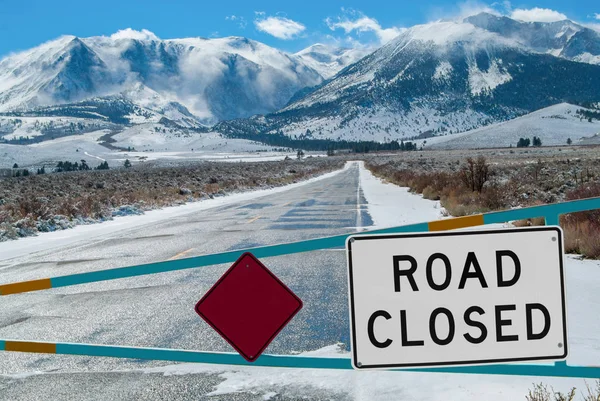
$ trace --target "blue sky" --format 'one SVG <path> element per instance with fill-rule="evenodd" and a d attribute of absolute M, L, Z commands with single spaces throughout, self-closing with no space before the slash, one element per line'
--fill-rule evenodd
<path fill-rule="evenodd" d="M 288 51 L 296 51 L 317 42 L 339 43 L 347 46 L 370 45 L 383 43 L 404 27 L 443 18 L 451 18 L 488 8 L 505 15 L 513 15 L 525 20 L 551 20 L 566 17 L 582 23 L 600 25 L 600 2 L 596 0 L 559 0 L 482 2 L 478 1 L 459 2 L 443 0 L 418 1 L 360 0 L 338 2 L 326 0 L 302 0 L 293 2 L 233 0 L 221 1 L 181 0 L 106 0 L 93 2 L 69 0 L 0 0 L 0 56 L 35 46 L 64 34 L 69 34 L 82 37 L 111 34 L 127 28 L 138 30 L 147 29 L 160 38 L 199 37 L 245 36 Z"/>

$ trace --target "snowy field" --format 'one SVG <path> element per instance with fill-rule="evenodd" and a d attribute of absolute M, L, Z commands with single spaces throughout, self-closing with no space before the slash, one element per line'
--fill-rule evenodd
<path fill-rule="evenodd" d="M 417 141 L 418 147 L 422 146 L 426 149 L 467 149 L 488 148 L 515 147 L 520 138 L 528 138 L 532 140 L 535 135 L 542 140 L 543 146 L 566 146 L 569 137 L 574 145 L 587 143 L 585 139 L 591 137 L 600 132 L 600 121 L 595 120 L 591 123 L 585 118 L 581 119 L 575 112 L 582 107 L 561 103 L 512 120 L 457 134 L 435 137 Z"/>
<path fill-rule="evenodd" d="M 74 161 L 85 160 L 89 166 L 94 167 L 104 161 L 108 161 L 110 167 L 121 167 L 127 158 L 134 164 L 157 160 L 174 161 L 196 160 L 201 161 L 258 161 L 281 160 L 287 156 L 296 157 L 294 152 L 284 152 L 264 144 L 241 139 L 226 139 L 215 133 L 194 133 L 188 134 L 155 132 L 154 128 L 165 128 L 160 124 L 144 124 L 129 128 L 113 137 L 117 142 L 111 145 L 126 149 L 131 147 L 132 151 L 111 150 L 99 144 L 100 138 L 110 132 L 106 129 L 79 135 L 68 136 L 29 145 L 18 145 L 0 144 L 0 168 L 11 168 L 15 162 L 21 167 L 38 168 L 44 166 L 55 166 L 58 161 Z"/>

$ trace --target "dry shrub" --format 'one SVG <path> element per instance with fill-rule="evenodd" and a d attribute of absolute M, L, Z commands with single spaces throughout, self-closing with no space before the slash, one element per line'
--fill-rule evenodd
<path fill-rule="evenodd" d="M 441 198 L 441 205 L 448 211 L 450 215 L 457 217 L 470 215 L 489 211 L 490 210 L 481 205 L 479 194 L 465 190 L 461 187 L 449 191 L 448 194 Z"/>
<path fill-rule="evenodd" d="M 483 188 L 489 177 L 489 166 L 486 161 L 485 157 L 481 156 L 476 159 L 470 157 L 466 159 L 466 164 L 463 165 L 459 173 L 460 178 L 464 185 L 473 192 L 482 192 Z"/>
<path fill-rule="evenodd" d="M 487 210 L 491 211 L 505 209 L 510 206 L 510 198 L 507 193 L 506 189 L 497 185 L 493 184 L 486 187 L 479 195 L 479 202 L 482 206 L 482 210 Z"/>
<path fill-rule="evenodd" d="M 534 217 L 536 218 L 531 218 L 523 220 L 515 221 L 513 224 L 517 227 L 521 227 L 540 226 L 544 226 L 545 224 L 545 218 L 543 217 Z"/>
<path fill-rule="evenodd" d="M 425 199 L 434 200 L 440 200 L 440 196 L 439 192 L 435 190 L 435 188 L 431 186 L 426 186 L 428 187 L 424 188 L 422 194 Z"/>
<path fill-rule="evenodd" d="M 561 224 L 563 228 L 565 237 L 565 252 L 570 253 L 575 253 L 580 254 L 586 257 L 596 259 L 600 258 L 600 226 L 595 222 L 584 221 L 574 222 L 567 221 Z"/>
<path fill-rule="evenodd" d="M 587 394 L 584 394 L 583 399 L 585 401 L 600 401 L 600 380 L 597 380 L 595 384 L 596 384 L 594 389 L 586 380 L 585 385 L 586 383 Z"/>
<path fill-rule="evenodd" d="M 205 193 L 212 194 L 217 193 L 219 190 L 219 184 L 215 183 L 213 183 L 205 185 L 204 190 Z"/>
<path fill-rule="evenodd" d="M 534 384 L 533 390 L 530 389 L 528 393 L 525 397 L 527 401 L 572 401 L 575 399 L 576 389 L 572 388 L 569 392 L 565 394 L 560 392 L 555 392 L 553 388 L 548 389 L 548 387 L 542 383 Z"/>
<path fill-rule="evenodd" d="M 600 259 L 600 210 L 589 211 L 569 214 L 561 217 L 561 226 L 563 227 L 565 238 L 565 251 L 569 253 L 577 253 L 589 258 Z M 596 197 L 600 196 L 600 183 L 588 183 L 587 185 L 583 185 L 567 194 L 567 199 L 572 200 Z"/>

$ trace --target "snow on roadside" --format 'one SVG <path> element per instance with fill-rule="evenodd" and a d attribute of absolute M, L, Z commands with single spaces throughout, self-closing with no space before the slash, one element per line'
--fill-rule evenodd
<path fill-rule="evenodd" d="M 148 224 L 181 216 L 187 214 L 271 195 L 289 190 L 332 177 L 351 167 L 348 162 L 344 168 L 296 183 L 279 187 L 232 194 L 220 197 L 193 202 L 182 205 L 147 211 L 142 215 L 117 216 L 112 220 L 103 222 L 100 224 L 78 225 L 70 229 L 51 232 L 43 232 L 34 237 L 27 237 L 12 241 L 0 242 L 0 260 L 4 260 L 31 255 L 31 253 L 74 244 L 80 241 L 116 232 L 136 228 Z"/>
<path fill-rule="evenodd" d="M 360 183 L 364 196 L 368 203 L 368 210 L 374 222 L 372 229 L 378 229 L 416 223 L 426 222 L 443 218 L 442 209 L 439 201 L 433 201 L 425 199 L 420 195 L 410 193 L 408 188 L 400 187 L 390 183 L 386 183 L 372 174 L 369 170 L 364 167 L 364 162 L 359 162 L 360 170 Z"/>

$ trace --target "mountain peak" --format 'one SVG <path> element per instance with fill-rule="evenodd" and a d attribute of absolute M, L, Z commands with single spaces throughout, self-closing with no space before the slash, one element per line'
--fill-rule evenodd
<path fill-rule="evenodd" d="M 356 48 L 354 49 L 338 47 L 321 43 L 317 43 L 296 53 L 295 56 L 299 58 L 315 70 L 323 77 L 328 79 L 347 66 L 357 61 L 372 51 L 369 49 L 364 49 Z"/>

